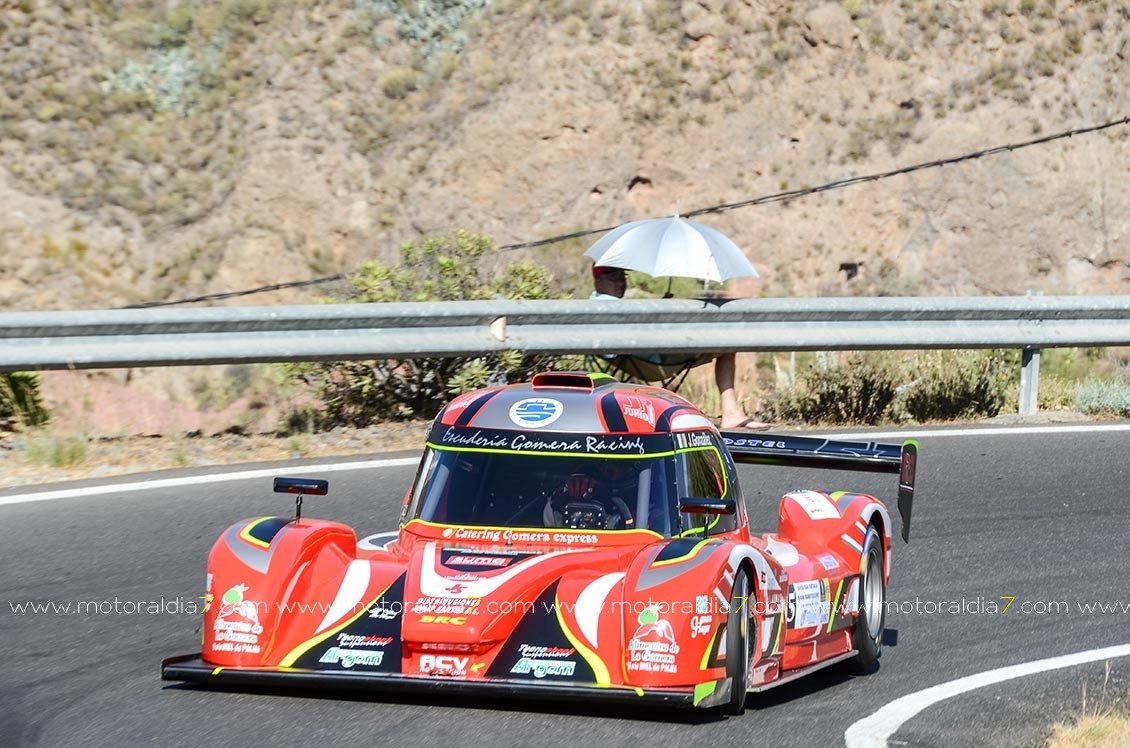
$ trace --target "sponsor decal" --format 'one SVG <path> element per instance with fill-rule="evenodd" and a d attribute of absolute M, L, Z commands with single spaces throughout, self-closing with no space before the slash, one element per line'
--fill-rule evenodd
<path fill-rule="evenodd" d="M 455 625 L 460 626 L 466 623 L 468 617 L 462 616 L 432 615 L 423 615 L 418 619 L 418 623 L 425 624 L 432 624 Z"/>
<path fill-rule="evenodd" d="M 644 421 L 654 428 L 656 421 L 656 417 L 654 405 L 649 399 L 634 397 L 626 397 L 622 404 L 621 409 L 624 416 L 638 419 Z"/>
<path fill-rule="evenodd" d="M 454 413 L 462 410 L 469 406 L 481 393 L 479 392 L 472 392 L 461 395 L 452 401 L 447 407 L 447 413 Z"/>
<path fill-rule="evenodd" d="M 368 617 L 374 619 L 388 621 L 395 620 L 399 614 L 399 609 L 395 606 L 389 605 L 382 601 L 372 608 Z"/>
<path fill-rule="evenodd" d="M 728 446 L 740 447 L 744 446 L 753 447 L 757 447 L 774 449 L 782 449 L 786 448 L 785 442 L 774 440 L 767 440 L 740 438 L 741 439 L 727 439 L 724 439 Z"/>
<path fill-rule="evenodd" d="M 480 603 L 479 598 L 455 598 L 433 597 L 419 597 L 412 606 L 412 612 L 418 614 L 444 614 L 467 615 L 475 613 Z"/>
<path fill-rule="evenodd" d="M 477 574 L 463 572 L 458 574 L 453 575 L 449 578 L 456 581 L 474 582 L 483 580 L 485 578 L 481 575 Z"/>
<path fill-rule="evenodd" d="M 573 648 L 560 647 L 552 646 L 552 647 L 523 644 L 519 644 L 519 654 L 524 658 L 535 658 L 539 659 L 556 658 L 566 658 L 571 657 L 576 653 Z"/>
<path fill-rule="evenodd" d="M 459 583 L 455 583 L 445 588 L 445 592 L 455 595 L 457 595 L 463 592 L 467 589 L 466 585 Z"/>
<path fill-rule="evenodd" d="M 645 451 L 643 442 L 641 438 L 593 436 L 586 436 L 585 441 L 585 451 L 591 453 L 628 453 L 643 454 Z"/>
<path fill-rule="evenodd" d="M 676 433 L 676 443 L 679 449 L 702 447 L 708 447 L 712 445 L 712 441 L 709 432 L 687 432 L 685 433 Z"/>
<path fill-rule="evenodd" d="M 576 666 L 576 661 L 544 660 L 538 660 L 522 657 L 509 672 L 516 674 L 532 674 L 537 678 L 543 678 L 547 676 L 572 677 Z"/>
<path fill-rule="evenodd" d="M 828 497 L 813 491 L 797 491 L 786 494 L 806 512 L 809 517 L 814 520 L 831 519 L 839 519 L 840 515 L 838 510 Z"/>
<path fill-rule="evenodd" d="M 630 671 L 670 673 L 676 673 L 675 656 L 681 650 L 675 639 L 673 627 L 666 619 L 659 618 L 659 606 L 652 605 L 642 611 L 637 618 L 639 625 L 628 645 L 629 655 L 626 667 Z"/>
<path fill-rule="evenodd" d="M 711 612 L 711 605 L 709 596 L 705 595 L 700 595 L 695 598 L 695 612 L 698 614 L 707 614 Z"/>
<path fill-rule="evenodd" d="M 384 652 L 380 651 L 372 651 L 343 649 L 335 646 L 327 650 L 319 659 L 319 663 L 326 664 L 338 664 L 347 669 L 357 666 L 376 667 L 380 666 L 383 660 Z"/>
<path fill-rule="evenodd" d="M 259 603 L 244 598 L 249 586 L 241 584 L 232 587 L 223 594 L 218 612 L 213 624 L 213 650 L 218 651 L 260 654 L 259 636 L 264 631 L 258 616 Z"/>
<path fill-rule="evenodd" d="M 394 638 L 385 636 L 361 635 L 347 634 L 343 633 L 337 635 L 338 646 L 346 648 L 369 647 L 383 647 L 392 642 Z"/>
<path fill-rule="evenodd" d="M 669 449 L 670 442 L 663 443 L 654 436 L 572 434 L 558 433 L 542 436 L 533 434 L 492 431 L 480 429 L 471 430 L 462 427 L 446 426 L 433 429 L 430 440 L 441 445 L 485 449 L 495 449 L 519 452 L 565 452 L 591 454 L 643 454 Z"/>
<path fill-rule="evenodd" d="M 434 643 L 426 642 L 419 644 L 419 648 L 424 651 L 459 652 L 470 652 L 474 649 L 474 645 L 463 643 Z"/>
<path fill-rule="evenodd" d="M 472 540 L 511 544 L 516 542 L 527 543 L 560 543 L 569 545 L 580 544 L 597 544 L 600 539 L 593 533 L 530 531 L 506 530 L 487 528 L 448 528 L 444 529 L 441 534 L 445 539 L 466 540 Z"/>
<path fill-rule="evenodd" d="M 450 655 L 443 655 L 423 654 L 420 658 L 420 670 L 421 674 L 454 677 L 466 677 L 470 658 Z"/>
<path fill-rule="evenodd" d="M 825 580 L 812 580 L 791 585 L 789 589 L 789 612 L 793 628 L 807 628 L 815 626 L 822 626 L 829 621 L 831 602 L 829 598 L 829 589 Z"/>
<path fill-rule="evenodd" d="M 551 424 L 560 418 L 564 411 L 564 406 L 560 401 L 549 398 L 528 398 L 516 402 L 509 410 L 509 417 L 512 422 L 519 426 L 527 428 L 540 428 Z"/>
<path fill-rule="evenodd" d="M 508 566 L 511 562 L 513 558 L 501 556 L 476 556 L 463 555 L 459 556 L 451 556 L 443 563 L 448 566 L 472 566 L 479 567 L 498 568 Z"/>
<path fill-rule="evenodd" d="M 829 554 L 821 554 L 818 559 L 824 568 L 829 571 L 834 571 L 839 568 L 839 564 L 834 557 Z"/>
<path fill-rule="evenodd" d="M 690 621 L 691 629 L 691 637 L 695 638 L 699 636 L 708 636 L 713 622 L 713 615 L 696 615 L 691 617 Z"/>
<path fill-rule="evenodd" d="M 509 447 L 511 437 L 504 434 L 485 434 L 480 429 L 473 432 L 463 430 L 456 427 L 448 427 L 439 440 L 444 445 L 461 446 L 486 449 L 504 449 Z"/>
<path fill-rule="evenodd" d="M 199 597 L 204 601 L 202 613 L 206 613 L 210 610 L 214 597 L 212 593 L 213 577 L 213 573 L 207 573 L 206 575 L 205 594 Z"/>

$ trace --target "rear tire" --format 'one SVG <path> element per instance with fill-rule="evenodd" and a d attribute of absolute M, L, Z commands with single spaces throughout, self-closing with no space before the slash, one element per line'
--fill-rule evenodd
<path fill-rule="evenodd" d="M 730 700 L 722 707 L 724 713 L 735 716 L 743 714 L 749 678 L 751 654 L 751 642 L 757 642 L 755 622 L 751 615 L 753 603 L 748 573 L 743 569 L 739 569 L 735 576 L 731 597 L 726 629 L 726 665 L 727 675 L 731 680 Z"/>
<path fill-rule="evenodd" d="M 874 667 L 880 655 L 885 622 L 885 596 L 884 549 L 881 535 L 875 525 L 870 525 L 865 537 L 862 558 L 862 571 L 858 587 L 858 616 L 852 635 L 853 648 L 857 650 L 857 655 L 846 662 L 847 668 L 852 672 L 859 674 L 870 672 Z"/>

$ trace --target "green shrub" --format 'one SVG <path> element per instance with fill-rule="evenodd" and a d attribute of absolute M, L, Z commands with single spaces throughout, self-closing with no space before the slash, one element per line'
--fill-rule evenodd
<path fill-rule="evenodd" d="M 1123 372 L 1113 378 L 1090 377 L 1078 386 L 1075 397 L 1076 408 L 1082 413 L 1117 415 L 1130 418 L 1130 374 Z"/>
<path fill-rule="evenodd" d="M 27 453 L 28 458 L 31 462 L 52 467 L 63 468 L 72 467 L 82 463 L 86 456 L 86 443 L 78 438 L 64 438 L 53 436 L 46 436 L 33 440 L 28 444 Z"/>
<path fill-rule="evenodd" d="M 1004 358 L 999 353 L 972 351 L 941 351 L 922 355 L 917 360 L 914 373 L 916 378 L 906 389 L 903 405 L 908 415 L 916 421 L 947 420 L 996 416 L 1006 401 L 1009 377 Z"/>
<path fill-rule="evenodd" d="M 893 407 L 896 399 L 899 375 L 897 364 L 892 357 L 879 354 L 851 354 L 841 363 L 818 362 L 801 376 L 796 386 L 779 391 L 765 400 L 765 411 L 774 420 L 812 423 L 855 424 L 875 424 L 895 418 Z"/>
<path fill-rule="evenodd" d="M 421 56 L 426 60 L 447 53 L 460 53 L 468 40 L 467 22 L 483 11 L 489 4 L 488 0 L 416 0 L 412 3 L 401 0 L 354 0 L 351 16 L 352 23 L 362 27 L 367 23 L 371 25 L 376 19 L 394 18 L 399 36 L 418 45 Z"/>
<path fill-rule="evenodd" d="M 1005 404 L 1010 385 L 1006 360 L 1000 352 L 946 351 L 919 354 L 909 359 L 890 353 L 852 354 L 838 364 L 820 357 L 800 375 L 795 386 L 780 389 L 766 400 L 765 414 L 774 420 L 840 424 L 874 424 L 883 422 L 912 420 L 920 422 L 996 416 Z"/>
<path fill-rule="evenodd" d="M 0 430 L 10 430 L 16 427 L 29 427 L 42 425 L 48 421 L 48 412 L 43 406 L 40 394 L 38 377 L 34 373 L 24 372 L 0 373 Z"/>
<path fill-rule="evenodd" d="M 558 357 L 506 351 L 493 355 L 421 359 L 332 362 L 287 365 L 283 369 L 284 379 L 309 386 L 322 405 L 313 424 L 309 412 L 296 419 L 314 427 L 365 426 L 377 420 L 432 417 L 452 395 L 491 385 L 526 380 L 539 370 L 577 368 L 581 357 Z M 496 250 L 492 239 L 461 231 L 401 247 L 401 263 L 394 268 L 379 262 L 365 262 L 350 279 L 346 302 L 413 302 L 491 299 L 545 299 L 552 294 L 552 278 L 545 270 L 527 263 L 510 263 L 499 272 L 491 272 L 489 258 Z M 298 430 L 294 416 L 283 426 L 288 432 Z"/>

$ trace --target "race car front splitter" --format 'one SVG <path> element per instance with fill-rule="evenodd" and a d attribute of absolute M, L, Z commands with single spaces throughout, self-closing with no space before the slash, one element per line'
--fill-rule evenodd
<path fill-rule="evenodd" d="M 174 657 L 164 660 L 161 667 L 161 680 L 187 682 L 215 686 L 282 688 L 327 688 L 356 691 L 383 691 L 407 694 L 488 695 L 508 698 L 555 700 L 562 698 L 606 703 L 664 705 L 674 708 L 711 707 L 728 700 L 729 679 L 703 684 L 693 689 L 644 689 L 621 686 L 587 686 L 571 684 L 531 682 L 527 680 L 489 679 L 466 680 L 457 678 L 410 676 L 396 674 L 283 668 L 236 668 L 218 667 L 203 660 L 199 653 Z"/>

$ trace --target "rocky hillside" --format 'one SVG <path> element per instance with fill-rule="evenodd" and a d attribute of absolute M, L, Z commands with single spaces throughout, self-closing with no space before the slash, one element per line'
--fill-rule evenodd
<path fill-rule="evenodd" d="M 962 152 L 1130 114 L 1130 3 L 1103 0 L 845 1 L 837 4 L 780 0 L 314 0 L 231 0 L 191 3 L 132 0 L 0 0 L 0 309 L 101 307 L 234 289 L 336 272 L 372 256 L 391 259 L 400 241 L 457 227 L 488 233 L 503 243 L 687 210 Z M 802 199 L 705 218 L 743 246 L 765 277 L 735 290 L 751 294 L 935 293 L 1130 293 L 1130 126 L 1068 141 Z M 580 278 L 582 242 L 530 252 L 565 278 Z M 319 292 L 307 289 L 253 297 L 243 304 L 306 300 Z M 840 265 L 862 262 L 860 275 L 848 284 Z"/>

